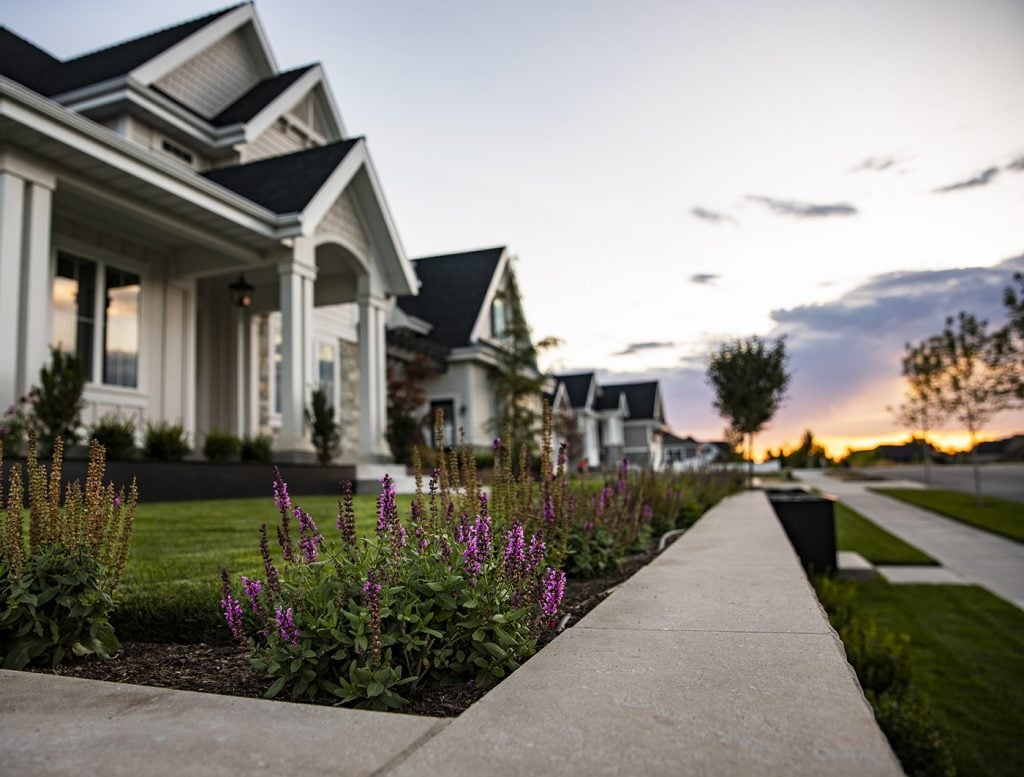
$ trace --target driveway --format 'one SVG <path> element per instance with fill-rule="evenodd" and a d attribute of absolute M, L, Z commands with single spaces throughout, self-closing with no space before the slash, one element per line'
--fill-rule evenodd
<path fill-rule="evenodd" d="M 981 472 L 982 494 L 1024 502 L 1024 463 L 997 463 L 980 465 Z M 931 479 L 932 487 L 962 491 L 970 493 L 974 493 L 973 468 L 969 465 L 932 465 L 931 470 Z M 868 474 L 901 480 L 909 480 L 923 484 L 925 480 L 923 465 L 892 466 L 865 468 L 860 470 Z"/>

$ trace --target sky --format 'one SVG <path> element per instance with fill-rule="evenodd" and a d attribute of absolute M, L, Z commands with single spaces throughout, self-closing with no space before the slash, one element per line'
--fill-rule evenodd
<path fill-rule="evenodd" d="M 1024 4 L 1016 0 L 880 0 L 793 2 L 548 0 L 544 2 L 259 0 L 255 5 L 281 69 L 322 61 L 349 134 L 365 135 L 407 255 L 413 257 L 507 244 L 516 261 L 527 317 L 536 337 L 558 336 L 563 345 L 543 355 L 542 366 L 555 371 L 598 370 L 604 381 L 660 380 L 669 424 L 680 434 L 720 440 L 725 421 L 715 415 L 704 376 L 708 354 L 727 338 L 785 335 L 793 378 L 786 404 L 757 441 L 760 449 L 796 442 L 808 428 L 834 453 L 904 436 L 886 407 L 900 402 L 902 345 L 940 332 L 946 316 L 965 309 L 1001 324 L 1001 290 L 1024 265 Z M 0 0 L 0 21 L 57 56 L 68 57 L 218 9 L 223 3 L 192 0 L 161 4 L 108 0 L 103 2 Z M 997 416 L 986 436 L 1024 431 L 1024 411 Z M 962 431 L 951 426 L 936 438 L 949 445 L 964 443 Z"/>

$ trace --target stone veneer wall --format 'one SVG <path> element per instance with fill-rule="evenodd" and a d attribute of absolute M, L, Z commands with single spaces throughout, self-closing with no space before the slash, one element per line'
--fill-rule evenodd
<path fill-rule="evenodd" d="M 344 461 L 353 461 L 357 459 L 359 446 L 360 394 L 359 379 L 358 345 L 354 343 L 339 341 L 340 405 L 337 419 L 341 430 L 341 447 L 340 458 Z"/>

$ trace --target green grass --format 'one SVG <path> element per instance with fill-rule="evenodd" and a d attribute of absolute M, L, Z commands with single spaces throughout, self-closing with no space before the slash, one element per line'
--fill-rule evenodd
<path fill-rule="evenodd" d="M 886 531 L 847 506 L 841 503 L 835 503 L 836 542 L 838 550 L 857 552 L 875 565 L 937 565 L 937 561 L 920 550 Z"/>
<path fill-rule="evenodd" d="M 1010 501 L 993 497 L 984 497 L 979 507 L 973 494 L 950 490 L 896 489 L 871 489 L 877 492 L 929 510 L 976 527 L 1024 543 L 1024 503 Z"/>
<path fill-rule="evenodd" d="M 227 567 L 236 585 L 240 575 L 265 577 L 259 550 L 259 526 L 267 522 L 271 553 L 276 563 L 281 559 L 275 531 L 281 520 L 270 497 L 246 499 L 141 504 L 137 510 L 132 547 L 123 581 L 116 592 L 117 608 L 112 620 L 121 639 L 168 642 L 223 641 L 228 638 L 218 611 L 221 568 Z M 323 534 L 329 538 L 336 535 L 337 498 L 332 496 L 303 496 L 293 500 L 311 515 Z M 376 520 L 376 495 L 363 495 L 354 497 L 358 533 L 372 535 Z M 399 514 L 406 513 L 412 496 L 398 497 Z M 293 522 L 293 534 L 298 530 Z"/>
<path fill-rule="evenodd" d="M 858 611 L 877 622 L 881 629 L 910 634 L 913 669 L 911 688 L 927 697 L 933 717 L 943 728 L 960 777 L 1024 775 L 1024 749 L 1021 745 L 1021 733 L 1024 729 L 1024 612 L 978 587 L 923 585 L 893 585 L 877 581 L 858 585 Z"/>

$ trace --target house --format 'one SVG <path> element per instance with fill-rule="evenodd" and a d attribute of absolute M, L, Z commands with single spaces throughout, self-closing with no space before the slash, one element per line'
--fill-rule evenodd
<path fill-rule="evenodd" d="M 85 423 L 112 412 L 144 421 L 181 422 L 197 445 L 212 430 L 273 434 L 278 458 L 302 459 L 312 454 L 302 415 L 314 385 L 330 394 L 343 426 L 343 459 L 363 463 L 386 461 L 385 325 L 393 297 L 415 295 L 419 285 L 412 264 L 405 255 L 364 138 L 348 135 L 320 64 L 280 71 L 253 6 L 245 3 L 70 59 L 60 59 L 0 26 L 0 328 L 6 340 L 0 366 L 0 406 L 5 406 L 35 382 L 51 345 L 79 355 L 87 370 Z"/>
<path fill-rule="evenodd" d="M 432 427 L 424 429 L 424 443 L 451 445 L 457 442 L 458 429 L 462 428 L 467 444 L 482 450 L 490 450 L 494 437 L 501 434 L 498 424 L 499 411 L 495 377 L 509 348 L 509 338 L 514 316 L 523 319 L 509 252 L 504 246 L 415 259 L 413 264 L 421 285 L 417 296 L 400 296 L 389 327 L 388 336 L 393 356 L 399 356 L 399 350 L 427 355 L 437 363 L 437 373 L 423 383 L 428 403 L 422 410 L 422 416 L 432 419 L 439 410 L 444 417 L 443 441 L 432 441 Z M 531 377 L 540 377 L 534 364 L 523 367 Z"/>
<path fill-rule="evenodd" d="M 624 424 L 630 413 L 626 394 L 622 392 L 608 392 L 598 384 L 595 372 L 554 375 L 556 386 L 552 403 L 553 410 L 574 425 L 575 436 L 579 441 L 578 460 L 569 462 L 572 466 L 594 469 L 613 467 L 622 459 L 625 441 Z"/>
<path fill-rule="evenodd" d="M 642 466 L 649 466 L 656 470 L 661 470 L 664 462 L 662 442 L 666 427 L 659 383 L 655 381 L 647 382 L 605 385 L 602 388 L 608 403 L 617 403 L 621 395 L 630 414 L 623 422 L 624 436 L 623 455 L 632 463 Z"/>
<path fill-rule="evenodd" d="M 727 443 L 711 442 L 700 442 L 691 436 L 681 437 L 666 431 L 662 437 L 663 459 L 665 466 L 678 471 L 702 469 L 717 462 L 721 463 L 729 460 L 729 449 Z"/>

